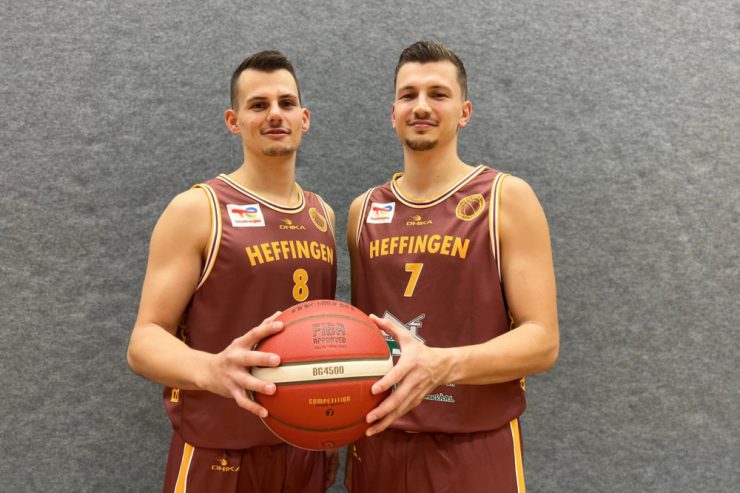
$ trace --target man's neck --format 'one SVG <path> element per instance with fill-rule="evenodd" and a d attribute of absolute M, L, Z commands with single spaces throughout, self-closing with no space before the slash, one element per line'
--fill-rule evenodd
<path fill-rule="evenodd" d="M 397 183 L 402 193 L 410 198 L 421 200 L 439 195 L 448 189 L 471 171 L 473 167 L 463 162 L 457 154 L 456 146 L 449 146 L 445 148 L 437 148 L 425 151 L 414 151 L 404 146 L 404 173 Z"/>
<path fill-rule="evenodd" d="M 252 156 L 246 156 L 240 168 L 228 175 L 242 186 L 272 202 L 287 206 L 293 206 L 299 203 L 300 199 L 295 181 L 295 170 L 296 156 L 293 154 L 288 156 L 277 156 L 273 157 L 263 156 L 256 158 Z"/>

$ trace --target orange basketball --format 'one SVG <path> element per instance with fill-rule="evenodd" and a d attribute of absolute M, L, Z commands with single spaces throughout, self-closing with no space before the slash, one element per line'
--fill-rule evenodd
<path fill-rule="evenodd" d="M 297 447 L 313 450 L 336 448 L 354 441 L 362 436 L 369 425 L 365 421 L 366 414 L 383 400 L 389 392 L 377 395 L 371 393 L 371 386 L 388 371 L 393 364 L 387 343 L 381 331 L 362 311 L 346 303 L 333 300 L 314 300 L 295 305 L 278 316 L 277 320 L 284 322 L 285 327 L 281 332 L 263 340 L 256 346 L 256 350 L 278 354 L 281 358 L 281 365 L 275 368 L 259 367 L 252 368 L 252 373 L 260 379 L 275 383 L 277 389 L 274 395 L 254 394 L 252 398 L 268 410 L 269 414 L 263 421 L 278 437 Z"/>

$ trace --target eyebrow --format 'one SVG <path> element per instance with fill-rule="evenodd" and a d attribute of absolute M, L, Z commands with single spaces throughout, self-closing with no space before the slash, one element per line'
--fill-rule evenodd
<path fill-rule="evenodd" d="M 453 89 L 449 86 L 448 86 L 440 84 L 436 84 L 429 87 L 431 89 L 442 89 L 451 91 Z M 406 86 L 400 87 L 397 91 L 413 90 L 417 90 L 417 86 L 408 85 Z"/>
<path fill-rule="evenodd" d="M 291 93 L 285 93 L 278 96 L 279 100 L 291 99 L 298 100 L 298 95 Z M 261 101 L 269 99 L 268 97 L 256 95 L 250 97 L 245 101 L 248 103 L 255 101 Z"/>

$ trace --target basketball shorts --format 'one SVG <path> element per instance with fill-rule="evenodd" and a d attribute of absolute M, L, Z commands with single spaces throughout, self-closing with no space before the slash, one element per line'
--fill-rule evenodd
<path fill-rule="evenodd" d="M 165 476 L 164 493 L 318 493 L 325 492 L 325 464 L 324 453 L 307 451 L 284 444 L 254 447 L 242 450 L 225 450 L 198 448 L 184 442 L 177 433 L 173 433 Z"/>
<path fill-rule="evenodd" d="M 412 433 L 390 429 L 369 438 L 365 437 L 348 447 L 345 477 L 345 485 L 351 493 L 414 493 L 418 492 L 453 493 L 525 493 L 521 440 L 518 419 L 514 419 L 510 424 L 496 430 L 472 433 Z"/>

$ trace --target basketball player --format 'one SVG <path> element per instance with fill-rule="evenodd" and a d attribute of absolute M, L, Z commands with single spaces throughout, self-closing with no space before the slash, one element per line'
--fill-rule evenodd
<path fill-rule="evenodd" d="M 375 394 L 395 386 L 394 393 L 366 416 L 371 425 L 365 437 L 349 448 L 346 484 L 352 493 L 429 491 L 524 492 L 519 418 L 525 407 L 523 377 L 549 369 L 556 361 L 559 345 L 554 277 L 546 218 L 534 192 L 525 182 L 483 165 L 471 166 L 459 159 L 457 148 L 458 131 L 467 125 L 472 115 L 463 64 L 455 54 L 437 42 L 415 42 L 402 52 L 396 70 L 392 123 L 404 150 L 404 172 L 357 198 L 350 208 L 348 236 L 352 267 L 352 294 L 354 304 L 365 312 L 380 316 L 374 320 L 390 336 L 389 343 L 400 358 L 392 370 L 372 387 Z"/>
<path fill-rule="evenodd" d="M 164 491 L 272 492 L 291 491 L 323 492 L 333 482 L 338 463 L 336 453 L 310 452 L 284 444 L 264 426 L 259 417 L 267 417 L 267 410 L 249 398 L 249 392 L 275 393 L 275 385 L 252 377 L 249 366 L 278 366 L 279 356 L 251 350 L 258 341 L 281 330 L 283 324 L 274 320 L 277 312 L 304 300 L 335 298 L 336 274 L 333 210 L 316 195 L 302 190 L 295 181 L 296 153 L 303 134 L 309 129 L 310 113 L 302 106 L 293 66 L 279 51 L 265 51 L 250 56 L 239 65 L 231 78 L 231 108 L 224 113 L 228 131 L 242 138 L 244 161 L 240 168 L 229 174 L 222 174 L 177 196 L 166 208 L 153 231 L 138 316 L 131 337 L 127 361 L 135 372 L 164 385 L 164 403 L 174 429 L 165 477 Z"/>

